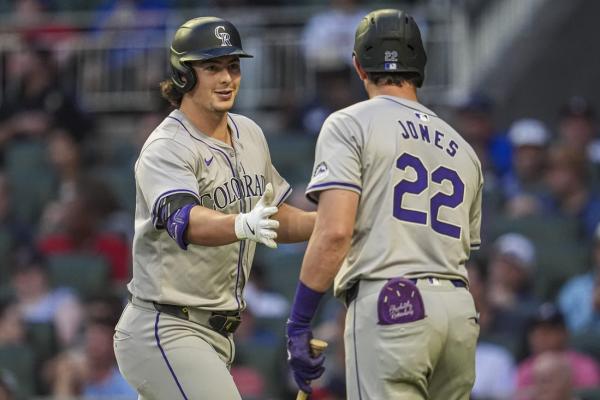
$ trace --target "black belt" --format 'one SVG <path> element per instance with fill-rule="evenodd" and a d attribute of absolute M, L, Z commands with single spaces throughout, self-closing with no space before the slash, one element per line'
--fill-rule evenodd
<path fill-rule="evenodd" d="M 346 290 L 345 295 L 345 302 L 348 307 L 352 301 L 357 298 L 359 287 L 359 282 L 361 281 L 356 281 L 350 288 Z M 467 288 L 466 282 L 460 279 L 448 279 L 455 287 L 460 288 Z M 419 279 L 430 279 L 434 277 L 423 277 L 421 278 L 407 278 L 411 281 L 416 284 Z M 435 278 L 438 279 L 444 279 L 442 278 Z"/>
<path fill-rule="evenodd" d="M 134 299 L 129 293 L 129 300 L 133 303 L 140 302 L 150 304 L 159 312 L 165 313 L 184 320 L 197 323 L 201 325 L 206 326 L 225 336 L 229 334 L 233 334 L 237 329 L 241 323 L 241 315 L 239 311 L 213 311 L 194 309 L 190 312 L 190 308 L 185 306 L 180 306 L 147 301 L 136 298 Z"/>

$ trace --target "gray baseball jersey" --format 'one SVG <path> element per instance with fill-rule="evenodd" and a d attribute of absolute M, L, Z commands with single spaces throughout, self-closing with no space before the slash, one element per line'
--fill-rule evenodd
<path fill-rule="evenodd" d="M 161 303 L 191 306 L 211 310 L 239 310 L 245 307 L 242 292 L 250 271 L 256 245 L 254 241 L 245 240 L 222 246 L 212 247 L 190 244 L 185 251 L 158 224 L 157 209 L 165 197 L 177 193 L 187 193 L 196 197 L 202 206 L 229 214 L 250 211 L 260 198 L 267 182 L 271 182 L 274 188 L 276 205 L 281 204 L 291 192 L 290 186 L 273 167 L 265 138 L 259 126 L 247 117 L 228 113 L 228 125 L 232 133 L 233 147 L 214 139 L 195 129 L 182 112 L 175 110 L 152 132 L 143 147 L 135 166 L 136 190 L 135 234 L 133 242 L 133 279 L 128 285 L 129 291 L 138 298 Z"/>
<path fill-rule="evenodd" d="M 480 163 L 472 148 L 457 132 L 430 110 L 419 103 L 391 96 L 378 96 L 332 114 L 323 125 L 317 144 L 313 175 L 307 189 L 307 197 L 318 202 L 318 192 L 334 188 L 350 190 L 361 195 L 350 250 L 335 280 L 334 291 L 337 297 L 353 282 L 360 279 L 386 279 L 399 276 L 432 276 L 468 279 L 464 265 L 469 256 L 470 250 L 479 246 L 480 238 L 482 175 Z"/>

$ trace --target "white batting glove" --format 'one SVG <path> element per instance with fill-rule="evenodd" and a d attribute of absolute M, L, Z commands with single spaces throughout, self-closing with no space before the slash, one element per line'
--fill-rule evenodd
<path fill-rule="evenodd" d="M 235 231 L 237 238 L 241 240 L 248 239 L 261 243 L 271 248 L 276 248 L 278 244 L 273 240 L 277 238 L 276 230 L 279 226 L 279 222 L 268 218 L 278 211 L 277 207 L 272 205 L 274 195 L 271 183 L 268 183 L 265 188 L 265 192 L 254 208 L 250 212 L 238 214 L 235 219 Z"/>

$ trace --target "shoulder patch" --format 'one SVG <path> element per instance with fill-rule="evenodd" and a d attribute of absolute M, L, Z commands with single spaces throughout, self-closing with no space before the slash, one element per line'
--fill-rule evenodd
<path fill-rule="evenodd" d="M 316 182 L 321 180 L 328 176 L 329 171 L 326 162 L 323 161 L 317 165 L 314 171 L 312 178 L 312 182 Z"/>

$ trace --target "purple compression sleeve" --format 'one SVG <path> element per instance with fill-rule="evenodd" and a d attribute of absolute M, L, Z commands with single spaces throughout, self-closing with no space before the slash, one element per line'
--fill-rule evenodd
<path fill-rule="evenodd" d="M 166 227 L 168 233 L 176 242 L 182 250 L 187 250 L 188 243 L 186 243 L 184 236 L 187 227 L 189 222 L 190 213 L 191 209 L 197 204 L 189 204 L 180 208 L 170 215 Z"/>
<path fill-rule="evenodd" d="M 287 332 L 288 336 L 294 336 L 302 333 L 310 328 L 310 323 L 316 312 L 320 301 L 324 294 L 316 291 L 306 286 L 303 282 L 299 281 L 287 326 Z"/>

